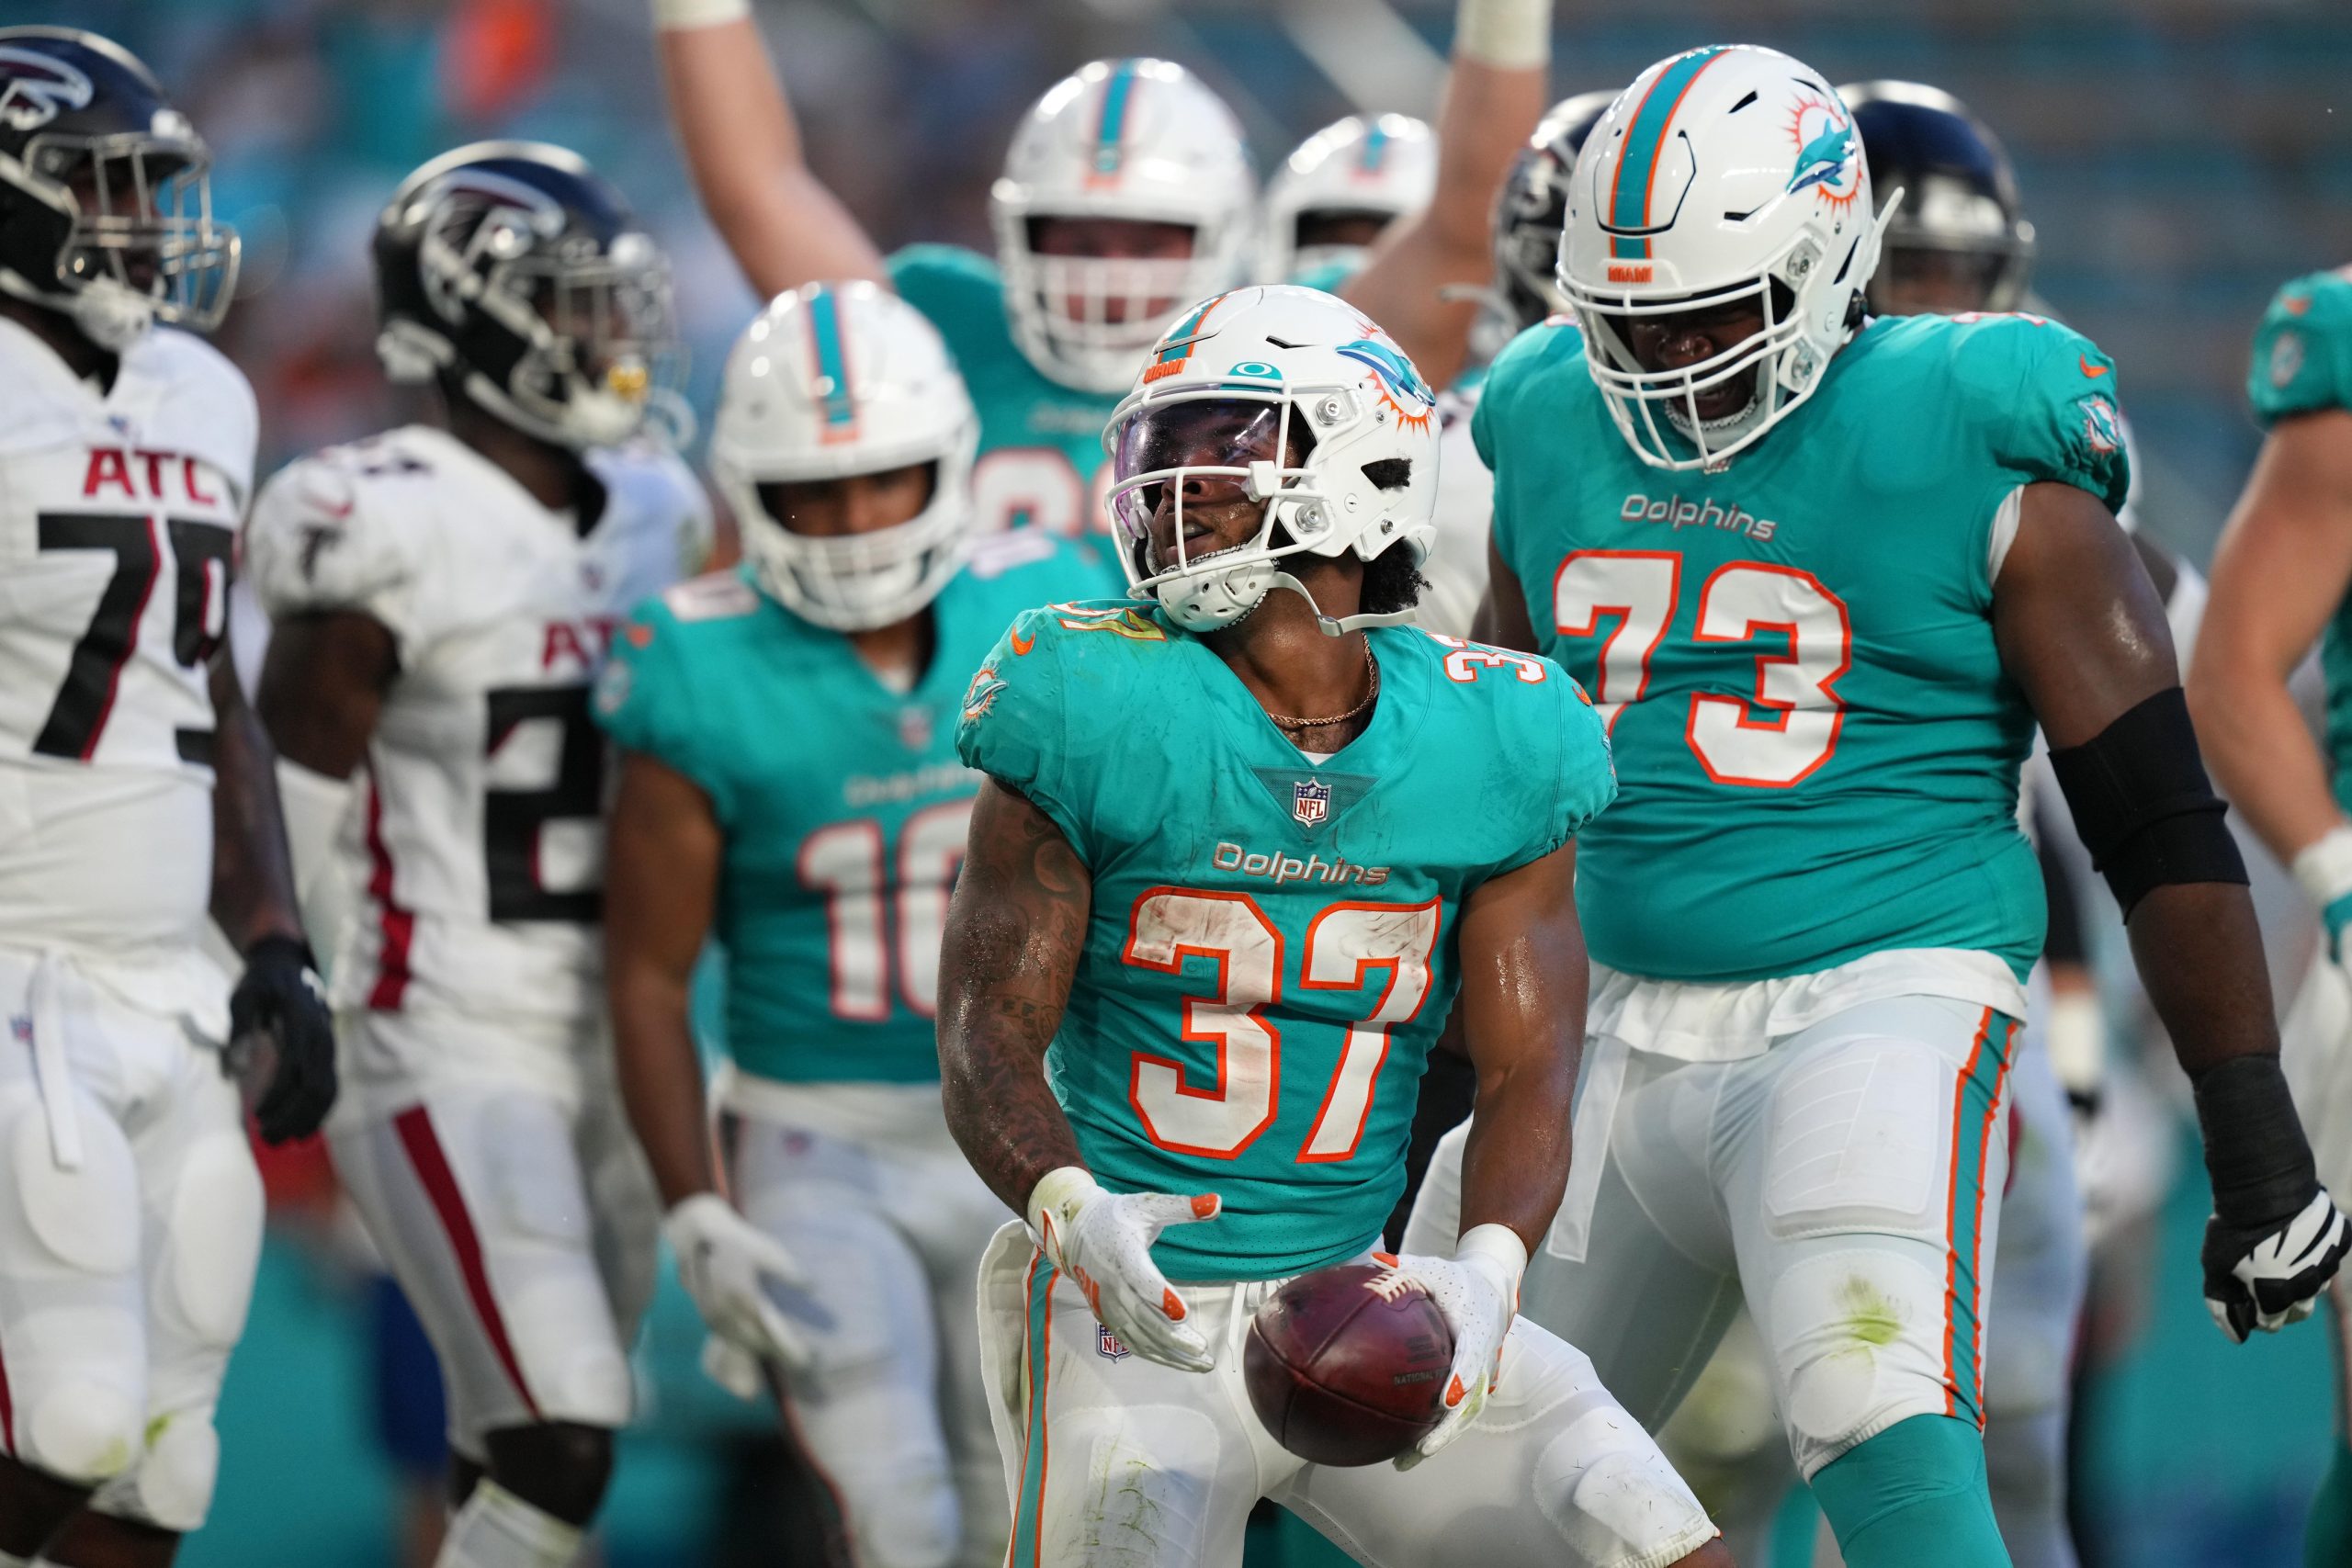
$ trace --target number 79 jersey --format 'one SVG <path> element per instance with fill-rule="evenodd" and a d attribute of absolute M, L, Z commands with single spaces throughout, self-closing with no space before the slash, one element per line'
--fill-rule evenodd
<path fill-rule="evenodd" d="M 606 748 L 590 716 L 589 694 L 624 611 L 699 565 L 710 539 L 707 503 L 691 472 L 671 454 L 647 446 L 589 453 L 589 467 L 607 491 L 603 511 L 583 536 L 570 514 L 548 510 L 502 469 L 441 430 L 417 425 L 301 459 L 270 479 L 256 503 L 247 549 L 259 600 L 274 620 L 313 612 L 359 612 L 390 631 L 399 664 L 366 757 L 367 790 L 337 843 L 367 900 L 340 942 L 334 982 L 338 1007 L 578 1019 L 598 1006 Z"/>
<path fill-rule="evenodd" d="M 256 425 L 253 394 L 240 373 L 203 341 L 166 328 L 147 333 L 125 351 L 106 391 L 78 378 L 48 345 L 15 322 L 0 318 L 0 936 L 101 947 L 186 944 L 199 940 L 210 891 L 213 714 L 207 667 L 223 632 L 237 527 L 251 487 Z"/>
<path fill-rule="evenodd" d="M 1369 633 L 1382 678 L 1379 700 L 1365 732 L 1320 766 L 1304 759 L 1222 660 L 1139 602 L 1054 606 L 1023 615 L 972 680 L 957 739 L 964 760 L 1023 794 L 1057 824 L 1091 873 L 1093 891 L 1084 944 L 1046 1073 L 1089 1168 L 1111 1190 L 1220 1194 L 1219 1217 L 1170 1231 L 1154 1248 L 1160 1268 L 1178 1280 L 1274 1279 L 1345 1260 L 1374 1246 L 1404 1183 L 1403 1162 L 1420 1074 L 1458 989 L 1460 901 L 1482 883 L 1560 848 L 1614 793 L 1607 740 L 1585 694 L 1551 662 L 1396 627 Z"/>
<path fill-rule="evenodd" d="M 2016 819 L 2019 772 L 2034 719 L 2002 665 L 1992 627 L 1993 584 L 2017 525 L 2018 490 L 2032 481 L 2066 482 L 2120 507 L 2129 480 L 2110 362 L 2078 333 L 2035 317 L 1878 319 L 1835 357 L 1813 397 L 1721 472 L 1668 472 L 1641 464 L 1611 424 L 1570 327 L 1548 324 L 1519 336 L 1493 366 L 1472 425 L 1495 479 L 1494 545 L 1519 580 L 1539 647 L 1588 682 L 1611 729 L 1623 786 L 1618 804 L 1580 844 L 1577 896 L 1594 960 L 1634 976 L 1733 984 L 1820 971 L 1882 951 L 1953 949 L 1995 953 L 2022 979 L 2041 947 L 2045 906 L 2037 866 Z"/>

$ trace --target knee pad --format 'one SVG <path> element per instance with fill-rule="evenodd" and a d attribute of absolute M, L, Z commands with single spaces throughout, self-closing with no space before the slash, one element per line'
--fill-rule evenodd
<path fill-rule="evenodd" d="M 0 1247 L 0 1258 L 41 1257 L 77 1274 L 125 1275 L 138 1268 L 141 1213 L 137 1168 L 127 1140 L 111 1116 L 86 1093 L 74 1096 L 81 1133 L 82 1158 L 75 1169 L 60 1168 L 54 1158 L 47 1120 L 39 1100 L 27 1091 L 0 1101 L 0 1141 L 5 1144 L 13 1201 L 0 1202 L 0 1210 L 12 1211 L 3 1222 L 17 1247 Z"/>
<path fill-rule="evenodd" d="M 170 1201 L 170 1235 L 157 1291 L 196 1341 L 223 1349 L 232 1347 L 243 1331 L 264 1241 L 265 1201 L 261 1181 L 248 1145 L 239 1133 L 225 1129 L 196 1139 L 180 1159 Z"/>
<path fill-rule="evenodd" d="M 1535 1466 L 1535 1501 L 1579 1562 L 1621 1561 L 1627 1543 L 1656 1544 L 1668 1521 L 1681 1520 L 1684 1528 L 1676 1539 L 1686 1554 L 1715 1534 L 1702 1506 L 1642 1427 L 1615 1404 L 1588 1412 L 1546 1444 Z"/>
<path fill-rule="evenodd" d="M 1946 1280 L 1926 1264 L 1926 1248 L 1852 1248 L 1798 1259 L 1773 1284 L 1766 1328 L 1792 1455 L 1806 1477 L 1871 1436 L 1913 1415 L 1944 1416 L 1953 1409 L 1951 1326 L 1946 1323 Z M 1958 1412 L 1973 1427 L 1973 1406 Z"/>
<path fill-rule="evenodd" d="M 31 1401 L 17 1412 L 17 1460 L 65 1482 L 83 1486 L 100 1486 L 128 1471 L 140 1460 L 144 1415 L 135 1391 L 95 1378 L 66 1376 L 40 1388 Z"/>
<path fill-rule="evenodd" d="M 609 1428 L 565 1420 L 493 1431 L 486 1436 L 491 1477 L 514 1495 L 567 1524 L 583 1527 L 594 1515 L 609 1482 L 614 1460 L 614 1432 Z"/>
<path fill-rule="evenodd" d="M 182 1534 L 192 1533 L 204 1524 L 217 1478 L 220 1447 L 211 1407 L 161 1415 L 148 1425 L 145 1450 L 133 1468 L 101 1489 L 92 1504 L 99 1512 Z"/>

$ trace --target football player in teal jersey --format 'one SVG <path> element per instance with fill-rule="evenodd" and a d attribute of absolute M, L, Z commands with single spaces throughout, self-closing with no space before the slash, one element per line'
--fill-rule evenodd
<path fill-rule="evenodd" d="M 1257 230 L 1256 186 L 1241 129 L 1227 104 L 1182 65 L 1154 59 L 1097 60 L 1053 85 L 1023 118 L 990 198 L 995 256 L 943 244 L 913 244 L 885 257 L 852 214 L 808 169 L 792 111 L 744 0 L 652 0 L 671 114 L 706 207 L 753 287 L 769 295 L 820 278 L 883 280 L 925 312 L 949 342 L 981 417 L 973 491 L 979 530 L 1037 525 L 1063 535 L 1109 531 L 1101 430 L 1145 355 L 1185 305 L 1242 281 Z M 1459 0 L 1453 67 L 1441 116 L 1440 197 L 1384 245 L 1382 261 L 1349 287 L 1361 307 L 1399 328 L 1408 349 L 1442 344 L 1470 307 L 1441 296 L 1445 284 L 1477 279 L 1487 200 L 1542 101 L 1552 0 Z"/>
<path fill-rule="evenodd" d="M 692 581 L 641 607 L 619 637 L 596 709 L 624 754 L 610 829 L 608 972 L 623 1090 L 661 1190 L 683 1277 L 713 1330 L 715 1371 L 752 1390 L 757 1361 L 783 1364 L 776 1386 L 797 1439 L 828 1483 L 853 1560 L 887 1568 L 991 1564 L 1003 1555 L 1006 1514 L 978 1371 L 973 1289 L 994 1202 L 956 1150 L 943 1121 L 933 1027 L 940 932 L 978 780 L 956 759 L 953 718 L 969 674 L 1018 609 L 1097 592 L 1116 578 L 1098 547 L 1032 533 L 973 544 L 967 488 L 977 419 L 940 336 L 914 309 L 873 284 L 813 285 L 778 299 L 748 328 L 729 361 L 712 438 L 712 468 L 742 529 L 747 566 Z M 718 1089 L 727 1201 L 712 1159 L 686 997 L 696 953 L 712 934 L 726 949 L 726 1064 Z"/>
<path fill-rule="evenodd" d="M 2218 777 L 2269 850 L 2288 865 L 2320 913 L 2326 941 L 2286 1020 L 2287 1057 L 2300 1107 L 2313 1126 L 2322 1177 L 2352 1183 L 2352 987 L 2346 979 L 2345 928 L 2352 921 L 2352 273 L 2315 272 L 2288 284 L 2272 301 L 2255 339 L 2247 389 L 2265 436 L 2261 453 L 2213 557 L 2211 592 L 2188 684 L 2193 709 Z M 2337 1445 L 2307 1530 L 2304 1561 L 2314 1568 L 2352 1560 L 2352 1360 L 2343 1333 L 2352 1313 L 2340 1278 L 2328 1295 L 2336 1320 Z M 2326 687 L 2326 744 L 2315 744 L 2287 682 L 2317 642 Z"/>
<path fill-rule="evenodd" d="M 1375 115 L 1351 115 L 1321 129 L 1300 143 L 1271 175 L 1263 195 L 1253 276 L 1265 281 L 1293 283 L 1335 292 L 1360 268 L 1386 230 L 1427 208 L 1437 188 L 1439 143 L 1428 121 L 1394 112 Z"/>
<path fill-rule="evenodd" d="M 1135 598 L 1023 614 L 971 681 L 959 751 L 986 774 L 941 959 L 940 1045 L 950 1124 L 984 1180 L 1013 1211 L 982 1269 L 984 1351 L 1014 1505 L 1014 1562 L 1234 1562 L 1252 1504 L 1271 1495 L 1356 1554 L 1398 1562 L 1724 1563 L 1697 1502 L 1570 1347 L 1513 1317 L 1517 1280 L 1559 1196 L 1585 964 L 1573 902 L 1574 835 L 1613 794 L 1608 748 L 1592 707 L 1554 665 L 1407 627 L 1434 491 L 1434 399 L 1395 344 L 1350 306 L 1312 289 L 1268 286 L 1204 300 L 1158 350 L 1112 423 L 1121 545 Z M 1413 1091 L 1433 1036 L 1459 998 L 1487 1127 L 1469 1151 L 1464 1233 L 1453 1256 L 1386 1259 L 1392 1280 L 1426 1288 L 1455 1334 L 1442 1422 L 1392 1470 L 1317 1467 L 1284 1450 L 1253 1416 L 1240 1372 L 1250 1314 L 1289 1276 L 1371 1256 L 1398 1188 Z"/>
<path fill-rule="evenodd" d="M 2147 988 L 2195 1085 L 2217 1209 L 2205 1243 L 2205 1294 L 2233 1339 L 2304 1316 L 2347 1246 L 2286 1095 L 2245 872 L 2202 771 L 2157 598 L 2112 516 L 2127 480 L 2110 364 L 2082 337 L 2034 317 L 1863 319 L 1882 225 L 1849 110 L 1819 75 L 1770 50 L 1698 49 L 1653 65 L 1611 105 L 1578 155 L 1558 275 L 1577 320 L 1521 334 L 1494 365 L 1473 428 L 1497 479 L 1488 618 L 1506 645 L 1551 652 L 1589 677 L 1620 757 L 1621 800 L 1582 837 L 1577 896 L 1596 966 L 1590 1036 L 1577 1117 L 1582 1159 L 1522 1293 L 1527 1312 L 1579 1343 L 1645 1421 L 1669 1413 L 1741 1298 L 1759 1325 L 1789 1438 L 1852 1568 L 2007 1562 L 1985 1491 L 1981 1440 L 1981 1315 L 2006 1159 L 2007 1066 L 2044 915 L 2034 857 L 2015 820 L 2020 763 L 2038 721 L 2079 828 L 2122 907 Z"/>

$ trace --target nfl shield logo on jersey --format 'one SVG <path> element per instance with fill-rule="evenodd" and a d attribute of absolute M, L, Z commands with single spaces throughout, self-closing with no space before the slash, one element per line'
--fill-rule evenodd
<path fill-rule="evenodd" d="M 1097 1346 L 1098 1355 L 1113 1361 L 1126 1358 L 1131 1352 L 1108 1326 L 1098 1323 L 1097 1327 Z"/>
<path fill-rule="evenodd" d="M 1300 779 L 1295 783 L 1292 811 L 1295 818 L 1301 824 L 1310 828 L 1321 824 L 1329 816 L 1332 792 L 1327 784 L 1313 779 Z"/>

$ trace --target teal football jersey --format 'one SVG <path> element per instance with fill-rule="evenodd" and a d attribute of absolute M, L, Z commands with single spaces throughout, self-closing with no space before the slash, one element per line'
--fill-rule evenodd
<path fill-rule="evenodd" d="M 1003 280 L 993 259 L 960 247 L 921 243 L 895 252 L 888 263 L 893 284 L 943 334 L 964 377 L 982 425 L 972 485 L 979 528 L 989 530 L 1033 526 L 1067 536 L 1109 533 L 1104 503 L 1111 478 L 1102 436 L 1119 399 L 1068 388 L 1040 372 L 1016 344 L 1007 315 Z"/>
<path fill-rule="evenodd" d="M 1012 615 L 1029 606 L 1101 592 L 1116 575 L 1093 545 L 1031 534 L 988 541 L 933 603 L 937 644 L 927 671 L 907 694 L 879 682 L 841 634 L 805 622 L 756 588 L 749 570 L 695 579 L 641 606 L 618 638 L 594 708 L 616 743 L 661 761 L 696 783 L 707 795 L 725 838 L 714 933 L 726 953 L 723 1014 L 727 1050 L 747 1073 L 782 1081 L 927 1081 L 938 1077 L 933 1021 L 942 925 L 979 779 L 956 759 L 954 725 L 965 686 Z"/>
<path fill-rule="evenodd" d="M 2352 408 L 2352 279 L 2338 272 L 2322 272 L 2296 279 L 2279 290 L 2258 327 L 2249 372 L 2248 393 L 2257 420 L 2266 430 L 2281 418 L 2325 410 Z M 2352 812 L 2352 596 L 2346 597 L 2331 618 L 2322 639 L 2322 664 L 2326 694 L 2328 750 L 2334 765 L 2334 788 L 2340 806 Z"/>
<path fill-rule="evenodd" d="M 1571 325 L 1551 322 L 1517 337 L 1492 367 L 1472 423 L 1477 448 L 1495 473 L 1495 545 L 1521 584 L 1539 645 L 1590 687 L 1611 728 L 1623 795 L 1579 846 L 1578 899 L 1595 960 L 1637 976 L 1737 983 L 1808 973 L 1894 948 L 1960 948 L 1997 953 L 2022 977 L 2041 950 L 2046 911 L 2037 864 L 2016 820 L 2019 770 L 2035 726 L 2000 662 L 1990 622 L 1996 521 L 2010 492 L 2033 480 L 2069 482 L 2119 506 L 2129 480 L 2109 361 L 2078 333 L 2034 317 L 1879 319 L 1836 355 L 1814 396 L 1720 472 L 1670 472 L 1643 465 L 1616 432 Z"/>
<path fill-rule="evenodd" d="M 1154 1254 L 1171 1279 L 1223 1280 L 1277 1278 L 1349 1259 L 1374 1245 L 1398 1194 L 1419 1079 L 1457 989 L 1459 900 L 1484 880 L 1556 850 L 1611 799 L 1614 787 L 1605 737 L 1585 695 L 1552 663 L 1393 627 L 1372 632 L 1382 693 L 1366 731 L 1319 767 L 1303 758 L 1223 661 L 1143 602 L 1117 602 L 1025 613 L 975 676 L 957 738 L 965 761 L 1021 791 L 1057 823 L 1092 874 L 1092 911 L 1065 1017 L 1047 1055 L 1048 1077 L 1091 1170 L 1112 1190 L 1220 1194 L 1220 1216 L 1170 1231 Z"/>

